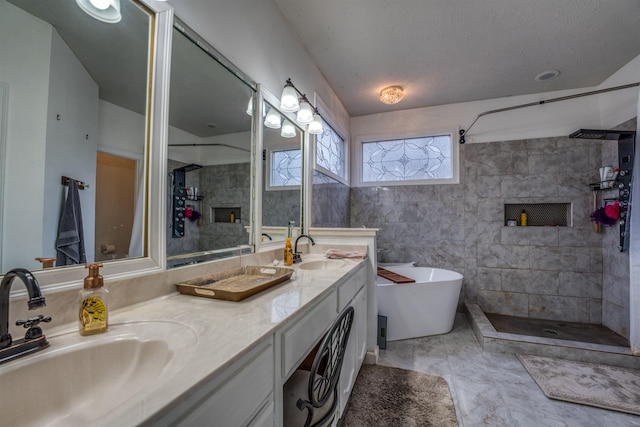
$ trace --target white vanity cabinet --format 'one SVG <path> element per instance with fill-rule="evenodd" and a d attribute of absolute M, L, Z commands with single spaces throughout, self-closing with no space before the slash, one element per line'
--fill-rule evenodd
<path fill-rule="evenodd" d="M 271 338 L 262 343 L 228 368 L 213 380 L 199 389 L 183 401 L 168 414 L 158 421 L 151 424 L 155 426 L 205 426 L 209 425 L 224 426 L 270 426 L 274 425 L 273 410 L 274 406 L 273 397 L 273 374 L 274 352 L 273 339 Z"/>
<path fill-rule="evenodd" d="M 251 350 L 197 385 L 189 392 L 183 394 L 177 404 L 167 411 L 149 420 L 144 425 L 163 426 L 249 426 L 253 427 L 282 426 L 283 394 L 283 385 L 322 338 L 340 312 L 348 305 L 354 306 L 355 314 L 338 389 L 337 421 L 342 415 L 366 351 L 367 321 L 367 290 L 366 283 L 367 271 L 365 264 L 361 263 L 332 285 L 328 286 L 318 297 L 302 306 L 252 346 Z"/>
<path fill-rule="evenodd" d="M 339 414 L 342 416 L 346 408 L 350 394 L 361 366 L 364 360 L 366 353 L 367 321 L 367 292 L 365 284 L 365 269 L 361 269 L 351 282 L 355 287 L 355 296 L 347 303 L 354 308 L 354 318 L 350 335 L 342 367 L 338 389 L 339 397 Z"/>

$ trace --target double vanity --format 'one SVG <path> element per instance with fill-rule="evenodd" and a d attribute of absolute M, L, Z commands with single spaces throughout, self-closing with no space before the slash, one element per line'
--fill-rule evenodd
<path fill-rule="evenodd" d="M 195 297 L 176 292 L 112 312 L 108 333 L 87 337 L 79 336 L 76 324 L 61 325 L 46 332 L 51 347 L 40 352 L 0 366 L 1 382 L 12 386 L 0 388 L 0 406 L 5 423 L 12 425 L 207 425 L 214 419 L 219 426 L 265 426 L 282 425 L 282 388 L 286 381 L 319 341 L 339 312 L 348 305 L 353 305 L 356 313 L 340 380 L 338 412 L 342 413 L 359 369 L 367 352 L 367 296 L 372 268 L 371 260 L 326 259 L 321 252 L 303 255 L 303 262 L 293 266 L 294 272 L 290 280 L 238 302 Z"/>

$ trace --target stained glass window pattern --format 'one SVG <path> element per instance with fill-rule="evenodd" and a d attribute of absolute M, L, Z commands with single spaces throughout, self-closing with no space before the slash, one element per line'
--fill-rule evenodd
<path fill-rule="evenodd" d="M 271 151 L 270 187 L 274 187 L 297 186 L 301 186 L 301 174 L 302 170 L 301 149 L 292 149 L 290 150 L 277 150 Z"/>
<path fill-rule="evenodd" d="M 366 142 L 362 143 L 362 182 L 405 181 L 451 179 L 453 175 L 452 144 L 451 134 L 406 139 Z"/>
<path fill-rule="evenodd" d="M 316 139 L 316 163 L 317 165 L 342 178 L 345 178 L 345 154 L 344 156 L 345 146 L 344 141 L 333 129 L 330 125 L 323 120 L 323 133 L 318 135 Z"/>

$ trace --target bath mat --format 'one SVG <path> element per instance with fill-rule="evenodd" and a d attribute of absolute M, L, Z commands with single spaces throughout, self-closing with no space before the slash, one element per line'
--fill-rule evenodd
<path fill-rule="evenodd" d="M 444 427 L 451 426 L 458 426 L 455 411 L 447 382 L 441 377 L 408 370 L 378 365 L 363 365 L 359 373 L 350 397 L 346 412 L 343 418 L 343 427 L 363 427 L 374 426 L 379 427 L 434 426 Z"/>
<path fill-rule="evenodd" d="M 603 408 L 623 412 L 640 415 L 640 370 L 551 358 L 518 354 L 518 357 L 526 369 L 538 384 L 547 397 L 554 399 Z"/>

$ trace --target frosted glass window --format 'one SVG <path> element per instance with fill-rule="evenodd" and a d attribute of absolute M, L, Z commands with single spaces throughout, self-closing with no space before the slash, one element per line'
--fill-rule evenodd
<path fill-rule="evenodd" d="M 452 135 L 437 135 L 432 136 L 404 139 L 368 142 L 362 142 L 362 182 L 416 181 L 440 180 L 453 179 Z"/>
<path fill-rule="evenodd" d="M 346 178 L 345 157 L 345 144 L 343 138 L 335 132 L 331 126 L 323 120 L 323 134 L 317 135 L 316 142 L 316 165 L 342 178 Z"/>
<path fill-rule="evenodd" d="M 270 186 L 275 187 L 300 186 L 302 181 L 301 176 L 302 168 L 301 153 L 301 149 L 293 149 L 291 150 L 277 150 L 271 151 Z"/>

